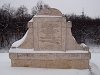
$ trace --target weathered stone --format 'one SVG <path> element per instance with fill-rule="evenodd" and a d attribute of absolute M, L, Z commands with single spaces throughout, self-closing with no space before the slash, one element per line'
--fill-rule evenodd
<path fill-rule="evenodd" d="M 12 47 L 9 52 L 9 56 L 11 60 L 11 65 L 14 67 L 35 67 L 52 68 L 72 68 L 81 69 L 85 69 L 89 68 L 89 60 L 91 57 L 89 50 L 90 49 L 86 46 L 80 46 L 76 41 L 72 35 L 71 31 L 72 23 L 70 21 L 66 22 L 66 19 L 59 10 L 53 8 L 49 8 L 47 9 L 43 9 L 38 12 L 28 23 L 28 28 L 27 36 L 26 36 L 24 41 L 22 41 L 22 43 L 15 48 L 16 47 L 13 43 Z"/>
<path fill-rule="evenodd" d="M 58 60 L 47 60 L 33 59 L 19 59 L 15 60 L 17 59 L 12 59 L 12 66 L 15 67 L 30 67 L 43 68 L 56 68 L 69 69 L 75 68 L 78 69 L 88 69 L 89 67 L 89 60 L 76 60 L 78 59 L 72 60 L 64 60 L 66 59 L 62 60 L 64 59 Z"/>
<path fill-rule="evenodd" d="M 44 15 L 57 16 L 62 16 L 62 13 L 58 10 L 54 8 L 50 9 L 52 8 L 45 8 L 47 9 L 43 9 L 38 12 L 37 15 Z"/>

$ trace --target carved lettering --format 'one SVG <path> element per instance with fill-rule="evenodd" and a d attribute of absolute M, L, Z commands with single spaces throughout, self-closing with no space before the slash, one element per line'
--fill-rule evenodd
<path fill-rule="evenodd" d="M 61 49 L 62 40 L 61 31 L 61 23 L 59 22 L 47 22 L 40 24 L 39 29 L 39 46 L 40 48 L 49 49 L 54 49 L 52 48 L 56 49 L 54 48 L 58 49 Z"/>

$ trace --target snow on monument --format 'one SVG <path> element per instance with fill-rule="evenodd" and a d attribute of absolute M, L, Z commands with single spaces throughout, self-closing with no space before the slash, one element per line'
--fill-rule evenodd
<path fill-rule="evenodd" d="M 91 57 L 89 50 L 89 48 L 84 44 L 79 45 L 76 41 L 72 35 L 71 31 L 72 23 L 70 21 L 66 22 L 66 18 L 64 17 L 63 17 L 62 13 L 58 10 L 54 8 L 43 8 L 45 9 L 41 9 L 28 23 L 28 30 L 25 35 L 21 40 L 17 41 L 16 42 L 12 44 L 12 46 L 9 51 L 9 56 L 11 60 L 11 66 L 16 67 L 31 67 L 48 68 L 58 68 L 75 69 L 88 69 L 89 67 L 89 61 Z"/>

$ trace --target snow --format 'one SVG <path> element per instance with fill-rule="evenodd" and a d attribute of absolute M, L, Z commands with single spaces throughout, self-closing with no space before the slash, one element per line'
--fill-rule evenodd
<path fill-rule="evenodd" d="M 13 43 L 11 47 L 13 48 L 17 48 L 18 47 L 23 43 L 27 35 L 28 31 L 27 31 L 25 35 L 24 34 L 23 38 Z"/>
<path fill-rule="evenodd" d="M 92 53 L 92 54 L 91 58 L 94 58 L 90 60 L 92 61 L 90 62 L 94 62 L 94 64 L 98 66 L 100 70 L 100 53 Z"/>
<path fill-rule="evenodd" d="M 34 49 L 26 49 L 16 48 L 12 48 L 8 51 L 11 53 L 88 53 L 88 51 L 78 50 L 73 50 L 61 51 L 34 51 Z"/>
<path fill-rule="evenodd" d="M 0 60 L 1 58 L 0 63 L 0 75 L 100 75 L 100 53 L 91 53 L 90 68 L 92 69 L 82 69 L 84 70 L 76 69 L 55 69 L 43 68 L 39 68 L 25 67 L 11 67 L 11 60 L 9 58 L 9 54 L 7 53 L 0 53 Z"/>
<path fill-rule="evenodd" d="M 100 44 L 99 46 L 94 45 L 96 46 L 89 46 L 91 52 L 95 53 L 99 53 L 98 52 L 100 53 Z"/>
<path fill-rule="evenodd" d="M 90 63 L 91 68 L 90 73 L 91 71 L 91 75 L 100 75 L 100 71 L 99 67 L 95 64 L 94 63 Z"/>
<path fill-rule="evenodd" d="M 82 47 L 86 47 L 88 46 L 83 43 L 81 43 L 80 46 Z"/>
<path fill-rule="evenodd" d="M 45 15 L 36 15 L 33 17 L 63 17 L 61 16 L 57 16 Z"/>
<path fill-rule="evenodd" d="M 8 57 L 8 53 L 0 53 L 0 60 L 1 58 L 0 63 L 0 75 L 89 75 L 90 73 L 88 69 L 81 70 L 73 69 L 52 69 L 42 68 L 38 68 L 24 67 L 11 67 L 11 63 L 9 58 Z"/>
<path fill-rule="evenodd" d="M 33 22 L 33 17 L 32 19 L 28 22 Z"/>

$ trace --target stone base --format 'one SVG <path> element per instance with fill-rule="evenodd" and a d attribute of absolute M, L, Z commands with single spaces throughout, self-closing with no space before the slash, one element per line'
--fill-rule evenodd
<path fill-rule="evenodd" d="M 29 67 L 42 68 L 55 68 L 68 69 L 88 69 L 89 67 L 89 61 L 87 60 L 40 60 L 36 59 L 38 60 L 33 59 L 35 60 L 29 59 L 12 59 L 11 61 L 12 65 L 11 63 L 12 67 Z"/>
<path fill-rule="evenodd" d="M 78 51 L 73 50 L 75 51 L 65 51 L 67 52 L 61 51 L 39 51 L 27 50 L 29 51 L 25 50 L 12 50 L 9 52 L 9 56 L 11 60 L 11 63 L 12 67 L 29 67 L 44 68 L 54 68 L 69 69 L 88 69 L 89 67 L 89 60 L 91 57 L 90 53 L 87 51 L 80 51 L 82 50 Z"/>

